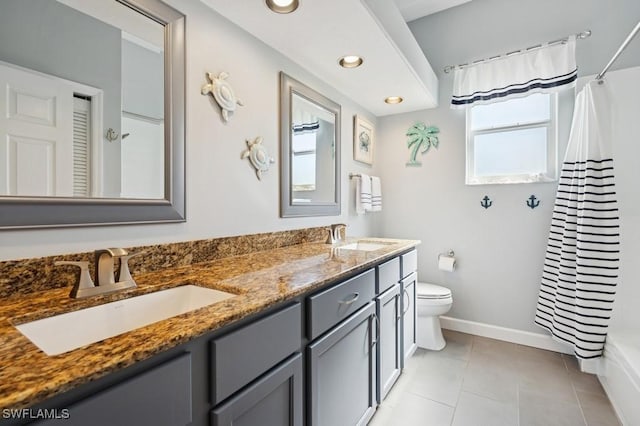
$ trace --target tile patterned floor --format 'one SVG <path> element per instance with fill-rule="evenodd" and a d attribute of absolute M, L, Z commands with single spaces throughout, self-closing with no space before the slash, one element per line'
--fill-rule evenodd
<path fill-rule="evenodd" d="M 616 426 L 620 424 L 607 397 L 596 376 L 580 372 L 576 360 L 572 357 L 548 351 L 451 331 L 444 331 L 447 347 L 439 352 L 418 349 L 407 363 L 405 370 L 369 424 L 371 426 L 584 426 Z"/>

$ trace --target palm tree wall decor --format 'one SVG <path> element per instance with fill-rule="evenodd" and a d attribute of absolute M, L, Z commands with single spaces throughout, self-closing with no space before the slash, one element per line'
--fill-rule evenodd
<path fill-rule="evenodd" d="M 409 128 L 406 133 L 407 138 L 407 145 L 410 150 L 410 158 L 406 165 L 409 166 L 420 166 L 423 164 L 416 159 L 419 150 L 423 154 L 428 151 L 431 146 L 438 147 L 439 142 L 437 134 L 439 133 L 439 129 L 434 126 L 428 126 L 422 122 L 418 122 Z"/>

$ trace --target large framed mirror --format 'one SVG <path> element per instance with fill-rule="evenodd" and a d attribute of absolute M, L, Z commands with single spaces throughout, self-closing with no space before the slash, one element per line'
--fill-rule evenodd
<path fill-rule="evenodd" d="M 0 2 L 0 178 L 0 229 L 176 222 L 185 221 L 185 16 L 159 0 L 12 0 Z"/>
<path fill-rule="evenodd" d="M 281 72 L 280 76 L 281 156 L 281 217 L 340 215 L 341 210 L 340 199 L 340 147 L 341 109 L 340 105 L 300 82 Z"/>

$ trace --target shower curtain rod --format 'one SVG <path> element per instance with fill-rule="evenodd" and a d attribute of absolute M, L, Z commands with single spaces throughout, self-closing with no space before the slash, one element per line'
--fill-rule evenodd
<path fill-rule="evenodd" d="M 620 46 L 619 48 L 601 72 L 597 75 L 595 79 L 601 84 L 605 75 L 608 70 L 617 59 L 624 50 L 636 35 L 640 29 L 640 20 L 634 28 Z"/>
<path fill-rule="evenodd" d="M 496 59 L 518 53 L 523 53 L 531 50 L 540 48 L 544 46 L 551 45 L 562 42 L 566 42 L 570 36 L 568 36 L 563 38 L 554 40 L 549 42 L 528 47 L 524 49 L 521 49 L 483 59 L 473 61 L 473 62 L 456 65 L 449 65 L 444 67 L 443 71 L 447 74 L 457 68 L 462 68 L 473 65 L 477 63 L 488 61 Z M 585 39 L 591 36 L 591 30 L 587 30 L 574 34 L 577 39 Z"/>

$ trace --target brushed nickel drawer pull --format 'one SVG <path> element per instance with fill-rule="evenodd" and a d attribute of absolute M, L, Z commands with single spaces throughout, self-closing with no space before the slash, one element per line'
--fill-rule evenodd
<path fill-rule="evenodd" d="M 372 348 L 379 342 L 380 336 L 380 320 L 376 313 L 375 312 L 371 315 L 374 317 L 376 325 L 376 335 L 375 340 L 373 340 L 371 344 L 371 348 Z"/>
<path fill-rule="evenodd" d="M 350 305 L 356 301 L 359 297 L 359 293 L 358 292 L 354 292 L 352 297 L 350 299 L 346 300 L 340 300 L 339 303 L 342 304 L 346 305 Z"/>

